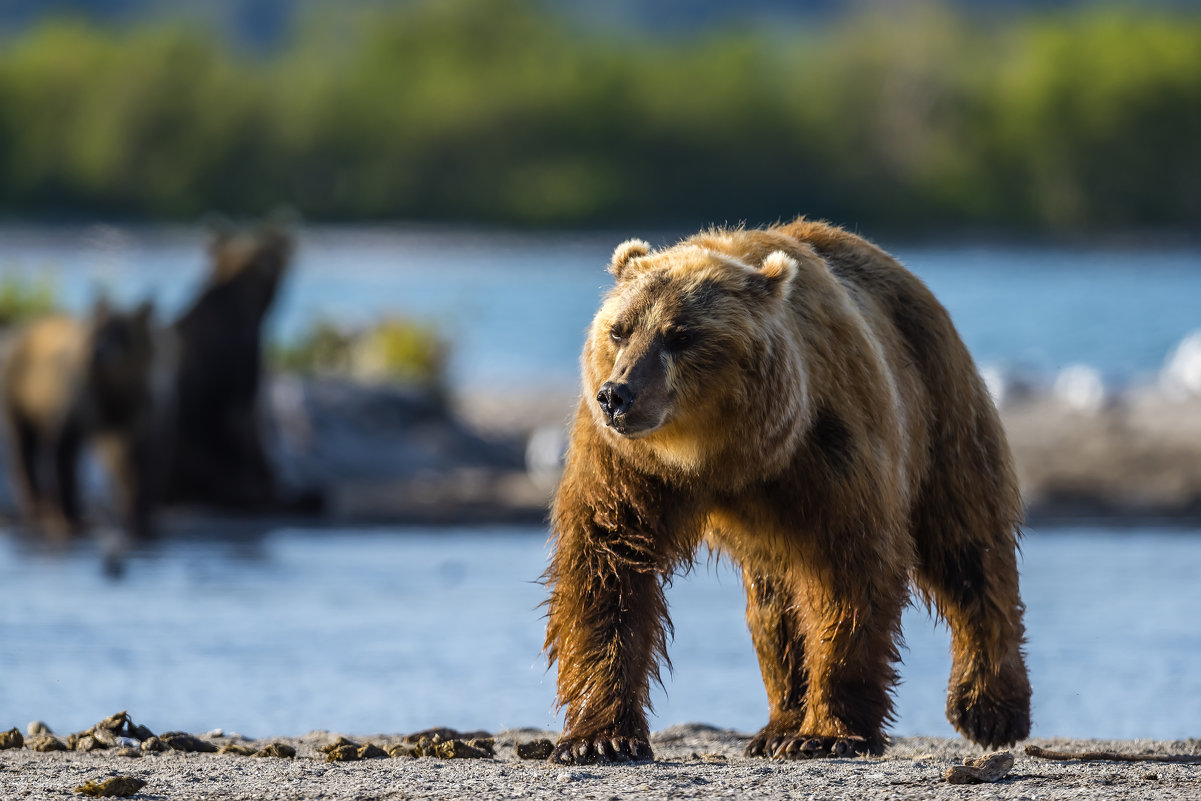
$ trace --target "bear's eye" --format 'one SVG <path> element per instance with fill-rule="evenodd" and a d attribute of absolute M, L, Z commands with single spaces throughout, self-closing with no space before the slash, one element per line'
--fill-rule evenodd
<path fill-rule="evenodd" d="M 629 331 L 624 326 L 616 325 L 610 329 L 609 334 L 610 338 L 614 343 L 622 344 L 629 338 Z"/>
<path fill-rule="evenodd" d="M 674 352 L 678 352 L 686 349 L 692 345 L 694 341 L 694 334 L 690 331 L 686 329 L 674 329 L 665 335 L 664 342 L 667 349 Z"/>

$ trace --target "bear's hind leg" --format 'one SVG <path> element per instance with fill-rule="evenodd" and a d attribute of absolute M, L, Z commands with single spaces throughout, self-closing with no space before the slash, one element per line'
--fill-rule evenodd
<path fill-rule="evenodd" d="M 1024 641 L 1023 606 L 1019 596 L 1015 544 L 1012 534 L 985 543 L 968 535 L 951 538 L 931 538 L 919 545 L 919 565 L 915 578 L 920 589 L 933 601 L 951 629 L 953 662 L 946 708 L 948 720 L 966 738 L 986 748 L 1005 747 L 1029 736 L 1031 690 L 1022 649 Z"/>
<path fill-rule="evenodd" d="M 769 723 L 748 745 L 747 754 L 786 758 L 835 757 L 882 753 L 885 745 L 884 726 L 891 714 L 891 688 L 897 679 L 893 665 L 899 658 L 897 646 L 906 579 L 899 559 L 889 563 L 895 570 L 860 562 L 868 553 L 841 550 L 842 562 L 816 551 L 791 570 L 774 569 L 766 583 L 763 575 L 750 572 L 760 591 L 748 586 L 748 618 L 759 654 L 772 708 Z M 821 565 L 832 573 L 835 565 L 860 579 L 855 582 L 838 581 L 803 568 L 801 564 Z"/>

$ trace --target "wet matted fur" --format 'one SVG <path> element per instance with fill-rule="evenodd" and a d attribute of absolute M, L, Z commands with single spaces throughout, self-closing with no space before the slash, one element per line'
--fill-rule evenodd
<path fill-rule="evenodd" d="M 875 245 L 835 227 L 802 220 L 765 229 L 708 230 L 658 252 L 636 239 L 617 247 L 610 269 L 617 279 L 591 326 L 581 359 L 583 391 L 573 426 L 564 474 L 552 507 L 554 553 L 545 578 L 550 589 L 546 649 L 558 666 L 558 703 L 566 708 L 566 729 L 552 760 L 571 762 L 649 758 L 647 711 L 650 682 L 666 662 L 670 627 L 663 586 L 706 542 L 741 565 L 747 593 L 747 617 L 770 702 L 769 721 L 747 748 L 752 755 L 797 757 L 882 752 L 892 708 L 901 614 L 913 587 L 951 625 L 953 661 L 947 716 L 964 737 L 990 748 L 1028 736 L 1030 689 L 1023 654 L 1024 631 L 1016 559 L 1021 503 L 1011 457 L 994 405 L 947 313 L 920 280 Z"/>

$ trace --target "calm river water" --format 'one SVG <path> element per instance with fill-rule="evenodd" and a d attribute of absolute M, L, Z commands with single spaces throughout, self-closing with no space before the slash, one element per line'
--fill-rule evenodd
<path fill-rule="evenodd" d="M 422 531 L 308 531 L 280 529 L 249 539 L 179 539 L 133 555 L 122 581 L 104 578 L 94 544 L 55 555 L 0 535 L 0 728 L 42 719 L 58 731 L 78 730 L 122 708 L 153 729 L 234 730 L 253 736 L 297 734 L 318 728 L 364 733 L 410 731 L 434 725 L 476 728 L 560 725 L 552 709 L 554 678 L 541 657 L 543 590 L 537 582 L 547 556 L 545 531 L 538 529 Z M 1029 661 L 1034 688 L 1035 735 L 1171 738 L 1201 736 L 1201 631 L 1196 616 L 1201 603 L 1201 531 L 1121 531 L 1081 528 L 1029 533 L 1023 544 L 1023 594 L 1028 605 Z M 677 634 L 671 652 L 675 670 L 655 696 L 654 728 L 692 720 L 751 732 L 765 721 L 766 699 L 744 619 L 741 582 L 729 567 L 702 562 L 668 591 Z M 952 735 L 942 713 L 948 670 L 949 635 L 921 610 L 907 612 L 906 638 L 895 733 Z"/>
<path fill-rule="evenodd" d="M 132 556 L 123 581 L 105 579 L 95 543 L 54 555 L 0 532 L 0 729 L 42 718 L 58 731 L 78 730 L 122 708 L 154 729 L 233 729 L 250 735 L 297 734 L 316 728 L 398 732 L 434 725 L 480 728 L 559 725 L 552 707 L 554 680 L 540 655 L 546 532 L 537 528 L 469 531 L 272 531 L 257 537 L 176 538 Z M 603 267 L 618 240 L 654 232 L 534 235 L 392 228 L 314 228 L 303 232 L 293 273 L 270 325 L 272 337 L 289 338 L 320 316 L 360 324 L 394 313 L 430 320 L 453 342 L 452 379 L 456 389 L 472 391 L 500 380 L 559 388 L 573 384 L 582 334 L 609 280 Z M 1031 532 L 1023 546 L 1036 734 L 1108 737 L 1201 737 L 1201 531 L 1079 529 Z M 1115 384 L 1152 377 L 1176 343 L 1201 325 L 1201 251 L 1195 248 L 1091 250 L 1054 248 L 901 246 L 893 249 L 941 297 L 979 363 L 1049 374 L 1071 363 L 1089 363 Z M 125 303 L 153 296 L 167 319 L 184 305 L 204 272 L 204 237 L 200 231 L 91 228 L 0 228 L 0 272 L 49 275 L 68 308 L 83 309 L 101 288 Z M 752 731 L 764 721 L 766 701 L 745 626 L 741 584 L 728 566 L 701 566 L 669 591 L 677 633 L 666 691 L 656 693 L 654 727 L 697 720 Z M 950 734 L 942 713 L 949 637 L 920 610 L 908 618 L 896 733 Z"/>

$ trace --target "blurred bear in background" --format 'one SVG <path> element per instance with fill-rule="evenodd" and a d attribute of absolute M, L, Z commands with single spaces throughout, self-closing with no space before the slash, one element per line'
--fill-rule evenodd
<path fill-rule="evenodd" d="M 101 299 L 86 320 L 58 314 L 35 321 L 16 334 L 4 366 L 2 399 L 15 488 L 24 518 L 54 538 L 64 539 L 82 530 L 83 516 L 79 485 L 79 457 L 85 445 L 94 445 L 109 472 L 119 511 L 132 537 L 145 539 L 154 533 L 154 512 L 160 496 L 160 480 L 170 443 L 174 348 L 170 338 L 156 336 L 152 304 L 146 302 L 131 312 L 113 310 Z"/>
<path fill-rule="evenodd" d="M 168 502 L 214 506 L 241 511 L 268 511 L 278 504 L 276 484 L 263 444 L 257 407 L 262 370 L 262 327 L 293 253 L 293 237 L 278 224 L 266 224 L 254 231 L 234 233 L 224 226 L 217 229 L 210 247 L 211 269 L 206 285 L 173 326 L 179 348 L 176 388 L 177 402 L 174 451 L 166 494 Z"/>

